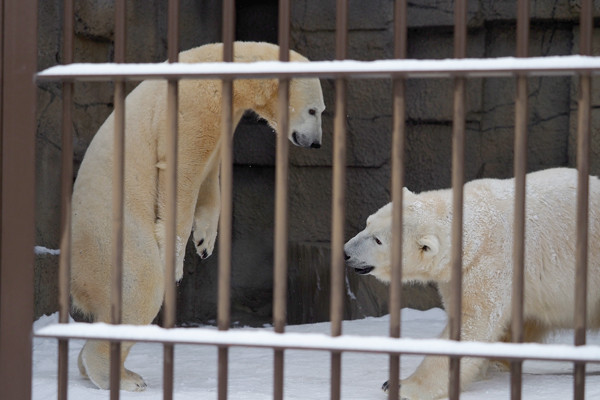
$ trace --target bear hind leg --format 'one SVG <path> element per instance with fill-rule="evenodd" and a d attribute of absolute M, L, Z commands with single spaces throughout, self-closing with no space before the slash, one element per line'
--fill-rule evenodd
<path fill-rule="evenodd" d="M 102 389 L 108 390 L 110 387 L 110 342 L 90 340 L 86 342 L 79 355 L 78 362 L 78 366 L 82 376 L 89 378 L 95 385 Z M 120 389 L 130 391 L 144 391 L 147 385 L 140 375 L 125 368 L 124 361 L 128 354 L 133 344 L 132 342 L 123 342 L 121 345 L 121 370 Z"/>

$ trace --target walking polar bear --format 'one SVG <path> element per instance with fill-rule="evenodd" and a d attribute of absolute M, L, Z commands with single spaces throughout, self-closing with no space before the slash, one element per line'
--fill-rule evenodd
<path fill-rule="evenodd" d="M 526 341 L 539 341 L 552 329 L 573 328 L 576 231 L 576 198 L 577 170 L 558 168 L 527 174 L 524 313 Z M 510 337 L 514 192 L 514 180 L 480 179 L 464 185 L 463 278 L 462 305 L 462 340 L 490 342 L 506 340 Z M 403 281 L 436 282 L 446 310 L 450 303 L 452 190 L 440 190 L 413 194 L 405 188 L 403 206 Z M 346 264 L 360 274 L 370 274 L 385 282 L 390 282 L 391 220 L 392 207 L 390 202 L 368 218 L 366 228 L 345 244 Z M 600 292 L 594 288 L 600 287 L 600 183 L 597 177 L 590 177 L 589 229 L 588 324 L 589 328 L 600 328 Z M 401 382 L 402 397 L 408 399 L 436 399 L 448 396 L 448 358 L 432 356 L 425 358 L 412 375 Z M 460 376 L 463 389 L 485 370 L 489 361 L 478 358 L 465 358 L 461 362 Z M 449 338 L 449 330 L 447 326 L 440 337 Z"/>
<path fill-rule="evenodd" d="M 123 300 L 122 322 L 128 324 L 149 324 L 157 314 L 164 299 L 165 199 L 165 176 L 167 128 L 166 115 L 167 83 L 163 80 L 144 81 L 127 96 L 126 102 Z M 197 253 L 203 258 L 210 256 L 215 243 L 220 209 L 219 177 L 221 121 L 221 83 L 217 80 L 182 80 L 179 84 L 179 134 L 178 155 L 176 280 L 182 279 L 185 245 L 192 230 Z M 111 264 L 111 209 L 114 117 L 112 113 L 100 128 L 89 146 L 75 181 L 72 202 L 72 268 L 71 291 L 74 307 L 88 315 L 96 322 L 110 322 Z M 319 148 L 322 139 L 321 116 L 325 108 L 319 79 L 291 79 L 289 101 L 289 140 L 297 146 Z M 277 130 L 278 81 L 274 79 L 235 80 L 233 87 L 233 123 L 237 124 L 245 111 L 251 109 Z M 109 343 L 100 341 L 87 341 L 78 358 L 79 371 L 100 388 L 107 389 L 109 385 Z M 279 46 L 254 42 L 236 42 L 234 46 L 235 62 L 278 60 Z M 222 60 L 223 44 L 209 44 L 180 53 L 180 63 L 217 62 Z M 123 364 L 133 343 L 122 343 L 121 389 L 133 391 L 145 390 L 146 384 L 141 376 L 124 368 Z M 289 60 L 307 62 L 306 58 L 291 50 Z"/>

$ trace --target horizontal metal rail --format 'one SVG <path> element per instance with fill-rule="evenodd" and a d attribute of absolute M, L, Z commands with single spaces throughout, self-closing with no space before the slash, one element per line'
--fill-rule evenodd
<path fill-rule="evenodd" d="M 577 346 L 557 344 L 463 342 L 439 339 L 425 339 L 393 338 L 382 336 L 364 336 L 346 335 L 335 337 L 326 334 L 306 333 L 289 333 L 283 334 L 260 330 L 235 330 L 223 331 L 205 328 L 180 328 L 166 329 L 155 325 L 147 326 L 115 325 L 100 323 L 71 323 L 50 325 L 36 331 L 34 335 L 40 338 L 118 340 L 145 342 L 268 348 L 273 349 L 282 349 L 362 352 L 392 354 L 435 355 L 493 358 L 497 359 L 520 360 L 569 361 L 600 363 L 600 346 L 594 345 Z"/>
<path fill-rule="evenodd" d="M 233 78 L 237 79 L 252 78 L 297 78 L 302 77 L 343 78 L 381 78 L 398 77 L 415 78 L 464 77 L 510 77 L 517 74 L 534 75 L 572 75 L 583 72 L 600 75 L 600 57 L 574 55 L 570 56 L 520 58 L 509 57 L 478 59 L 417 60 L 413 59 L 364 61 L 343 60 L 335 61 L 293 62 L 264 61 L 253 63 L 149 63 L 143 64 L 85 63 L 54 66 L 38 73 L 36 77 L 38 81 L 64 80 L 111 81 L 117 79 L 137 80 L 152 79 L 200 79 Z"/>

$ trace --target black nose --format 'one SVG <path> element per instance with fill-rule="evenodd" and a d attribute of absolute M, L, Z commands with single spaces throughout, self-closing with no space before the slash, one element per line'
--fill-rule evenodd
<path fill-rule="evenodd" d="M 349 260 L 351 257 L 344 252 L 344 257 L 345 261 Z"/>
<path fill-rule="evenodd" d="M 321 147 L 321 143 L 315 142 L 313 142 L 310 147 L 313 148 L 317 149 Z"/>

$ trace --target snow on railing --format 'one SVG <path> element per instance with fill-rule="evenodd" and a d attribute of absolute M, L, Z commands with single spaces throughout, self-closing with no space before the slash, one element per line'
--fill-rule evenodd
<path fill-rule="evenodd" d="M 134 80 L 180 78 L 221 78 L 225 77 L 238 78 L 316 77 L 329 78 L 347 77 L 360 78 L 387 78 L 397 76 L 409 78 L 430 78 L 460 76 L 477 77 L 509 77 L 517 74 L 538 75 L 571 75 L 582 72 L 600 74 L 600 57 L 571 55 L 565 56 L 518 58 L 511 57 L 476 59 L 454 59 L 426 60 L 408 59 L 365 61 L 344 60 L 340 61 L 288 62 L 268 61 L 249 63 L 156 63 L 134 64 L 102 63 L 80 63 L 54 66 L 38 73 L 37 80 L 103 80 L 126 79 Z"/>
<path fill-rule="evenodd" d="M 336 337 L 314 333 L 287 333 L 283 334 L 261 330 L 233 330 L 223 331 L 207 328 L 179 328 L 167 329 L 154 325 L 141 326 L 125 325 L 113 325 L 102 323 L 70 323 L 68 324 L 54 324 L 39 329 L 33 334 L 37 337 L 64 339 L 83 339 L 116 340 L 181 344 L 192 344 L 306 350 L 408 354 L 456 356 L 522 360 L 527 359 L 554 361 L 600 362 L 600 346 L 594 345 L 575 346 L 559 344 L 460 342 L 440 339 L 430 339 L 394 338 L 379 336 L 365 336 L 345 335 Z"/>

